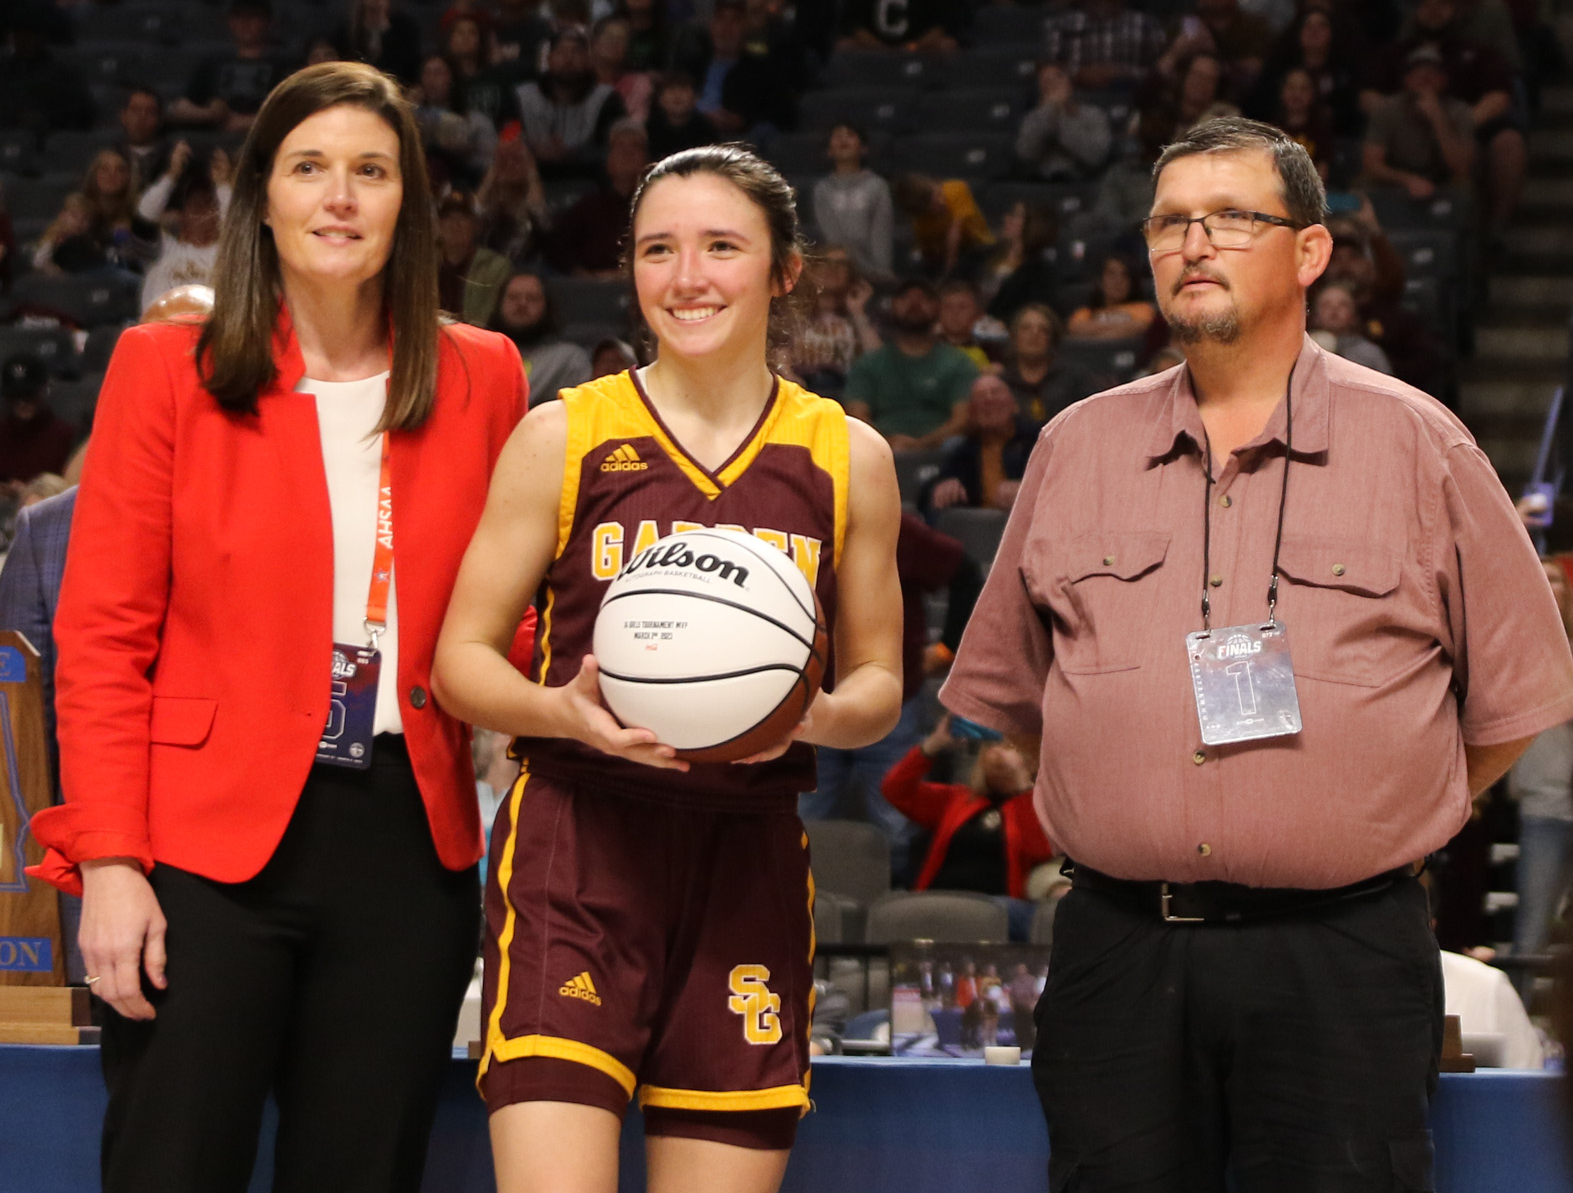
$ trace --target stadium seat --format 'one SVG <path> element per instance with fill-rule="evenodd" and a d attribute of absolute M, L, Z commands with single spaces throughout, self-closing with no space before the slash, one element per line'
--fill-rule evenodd
<path fill-rule="evenodd" d="M 1067 363 L 1075 363 L 1091 374 L 1101 389 L 1122 383 L 1130 379 L 1142 361 L 1146 346 L 1144 337 L 1110 340 L 1079 340 L 1068 338 L 1060 343 L 1058 357 Z"/>
<path fill-rule="evenodd" d="M 927 450 L 906 450 L 893 453 L 900 494 L 903 499 L 915 502 L 925 486 L 936 477 L 946 457 L 946 453 L 941 449 Z"/>
<path fill-rule="evenodd" d="M 2 326 L 0 330 L 0 361 L 22 352 L 34 354 L 42 360 L 54 378 L 73 377 L 79 373 L 81 365 L 72 333 L 69 329 L 57 327 Z"/>
<path fill-rule="evenodd" d="M 101 83 L 105 84 L 128 85 L 153 75 L 162 75 L 162 69 L 155 69 L 147 47 L 138 42 L 102 43 L 90 46 L 81 46 L 57 52 L 63 58 L 68 58 L 80 68 L 89 84 Z"/>
<path fill-rule="evenodd" d="M 92 329 L 88 335 L 82 351 L 82 367 L 89 371 L 101 372 L 106 370 L 114 349 L 123 328 L 111 325 Z"/>
<path fill-rule="evenodd" d="M 174 45 L 182 43 L 186 36 L 188 9 L 197 9 L 198 5 L 129 3 L 116 5 L 92 4 L 79 8 L 81 14 L 77 28 L 77 45 L 93 46 L 102 43 L 129 43 Z"/>
<path fill-rule="evenodd" d="M 103 378 L 103 373 L 91 373 L 77 379 L 52 384 L 49 393 L 49 403 L 53 413 L 83 430 L 90 428 Z"/>
<path fill-rule="evenodd" d="M 619 280 L 609 280 L 560 277 L 548 279 L 547 288 L 553 311 L 560 325 L 579 324 L 593 324 L 617 326 L 627 325 L 630 299 L 627 285 Z"/>
<path fill-rule="evenodd" d="M 39 219 L 51 222 L 59 212 L 64 198 L 78 187 L 80 177 L 80 169 L 72 176 L 59 175 L 48 178 L 18 179 L 7 188 L 7 208 L 15 219 Z"/>
<path fill-rule="evenodd" d="M 1004 88 L 1014 86 L 1021 90 L 1023 98 L 1033 95 L 1041 44 L 976 49 L 952 55 L 943 66 L 943 84 L 946 89 L 962 89 L 982 87 Z"/>
<path fill-rule="evenodd" d="M 1007 133 L 947 133 L 915 133 L 898 139 L 894 147 L 895 154 L 902 168 L 921 172 L 937 178 L 961 178 L 970 181 L 988 181 L 1005 177 L 1014 166 L 1014 137 Z"/>
<path fill-rule="evenodd" d="M 880 828 L 864 821 L 833 820 L 807 820 L 805 827 L 808 837 L 816 891 L 833 893 L 855 901 L 865 907 L 890 891 L 890 846 Z"/>
<path fill-rule="evenodd" d="M 116 125 L 85 130 L 64 130 L 51 133 L 46 139 L 42 155 L 43 161 L 51 174 L 69 173 L 73 178 L 79 178 L 95 153 L 102 148 L 119 144 L 125 138 L 122 129 Z"/>
<path fill-rule="evenodd" d="M 1413 200 L 1403 191 L 1389 187 L 1371 187 L 1368 192 L 1372 206 L 1382 227 L 1389 230 L 1436 228 L 1462 230 L 1470 227 L 1473 221 L 1473 204 L 1468 196 L 1452 191 L 1437 194 L 1432 199 L 1421 201 Z"/>
<path fill-rule="evenodd" d="M 1457 237 L 1451 231 L 1432 229 L 1395 229 L 1388 234 L 1390 241 L 1403 258 L 1406 275 L 1410 278 L 1425 277 L 1448 279 L 1458 276 Z"/>
<path fill-rule="evenodd" d="M 876 130 L 891 133 L 904 131 L 912 126 L 916 118 L 917 92 L 912 87 L 894 86 L 860 86 L 808 92 L 799 99 L 799 125 L 804 132 L 824 132 L 842 121 L 851 122 L 867 136 L 872 136 Z"/>
<path fill-rule="evenodd" d="M 1024 202 L 1030 207 L 1038 207 L 1053 210 L 1063 223 L 1068 217 L 1093 209 L 1098 188 L 1097 183 L 1056 183 L 1036 181 L 1007 181 L 992 182 L 978 198 L 981 207 L 992 220 L 996 220 L 1018 202 Z"/>
<path fill-rule="evenodd" d="M 827 173 L 829 169 L 827 154 L 827 137 L 824 131 L 781 134 L 770 143 L 767 157 L 782 174 L 814 176 Z"/>
<path fill-rule="evenodd" d="M 1044 8 L 984 4 L 978 6 L 973 15 L 973 35 L 977 45 L 1021 46 L 1040 53 L 1046 42 L 1045 28 L 1047 21 Z"/>
<path fill-rule="evenodd" d="M 855 900 L 837 893 L 818 889 L 816 884 L 814 911 L 815 934 L 817 942 L 824 944 L 861 943 L 861 911 Z"/>
<path fill-rule="evenodd" d="M 587 352 L 593 352 L 596 346 L 607 339 L 617 339 L 627 341 L 630 335 L 630 328 L 626 320 L 615 324 L 594 322 L 573 322 L 562 325 L 561 338 L 584 348 Z M 537 396 L 532 393 L 532 401 Z"/>
<path fill-rule="evenodd" d="M 21 129 L 0 129 L 0 174 L 14 177 L 35 175 L 38 168 L 38 156 L 37 139 L 33 131 Z"/>
<path fill-rule="evenodd" d="M 84 328 L 127 322 L 136 319 L 141 311 L 140 298 L 141 280 L 131 275 L 96 273 L 58 277 L 35 274 L 25 275 L 15 283 L 11 296 L 14 307 L 28 306 L 55 311 Z"/>
<path fill-rule="evenodd" d="M 917 128 L 937 132 L 984 133 L 993 132 L 1006 133 L 1014 138 L 1020 119 L 1022 107 L 1017 89 L 1012 88 L 971 88 L 964 90 L 951 90 L 923 93 L 918 104 L 919 118 Z"/>
<path fill-rule="evenodd" d="M 1005 942 L 1008 938 L 1008 915 L 1005 908 L 986 895 L 956 891 L 903 891 L 886 894 L 869 908 L 866 936 L 868 943 L 890 943 L 915 940 L 929 940 L 948 943 Z"/>
<path fill-rule="evenodd" d="M 976 561 L 985 572 L 989 569 L 999 546 L 1008 516 L 1003 510 L 952 506 L 938 511 L 934 517 L 934 529 L 962 542 L 968 557 Z"/>
<path fill-rule="evenodd" d="M 942 60 L 930 56 L 880 51 L 838 51 L 826 63 L 824 74 L 826 85 L 835 89 L 867 86 L 920 87 L 937 85 L 940 77 L 939 68 Z"/>
<path fill-rule="evenodd" d="M 551 211 L 559 213 L 565 211 L 581 198 L 597 190 L 597 183 L 588 179 L 554 179 L 543 184 L 547 205 Z"/>

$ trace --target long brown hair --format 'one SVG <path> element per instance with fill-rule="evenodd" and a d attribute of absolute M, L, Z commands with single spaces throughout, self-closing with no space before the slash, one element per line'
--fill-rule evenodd
<path fill-rule="evenodd" d="M 265 100 L 236 162 L 232 199 L 221 236 L 214 271 L 215 309 L 202 330 L 197 353 L 202 382 L 226 410 L 255 414 L 259 393 L 276 378 L 271 342 L 283 289 L 278 256 L 271 232 L 263 223 L 267 202 L 267 183 L 279 145 L 293 129 L 317 112 L 348 103 L 379 115 L 399 136 L 403 198 L 384 275 L 384 300 L 395 339 L 388 398 L 378 430 L 412 430 L 427 418 L 435 400 L 439 314 L 436 226 L 419 132 L 410 107 L 393 79 L 360 63 L 330 62 L 303 69 L 281 82 Z"/>

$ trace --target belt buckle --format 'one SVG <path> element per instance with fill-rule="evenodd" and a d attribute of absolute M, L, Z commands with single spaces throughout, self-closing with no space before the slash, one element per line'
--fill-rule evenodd
<path fill-rule="evenodd" d="M 1205 917 L 1193 917 L 1172 915 L 1171 908 L 1173 896 L 1168 882 L 1163 882 L 1160 886 L 1161 917 L 1164 922 L 1171 923 L 1200 923 L 1205 922 Z"/>

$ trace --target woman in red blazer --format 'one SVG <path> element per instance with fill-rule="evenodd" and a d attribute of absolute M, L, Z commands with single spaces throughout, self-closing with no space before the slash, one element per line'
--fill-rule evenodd
<path fill-rule="evenodd" d="M 951 732 L 948 713 L 930 734 L 887 773 L 880 790 L 892 806 L 932 834 L 931 846 L 912 889 L 964 889 L 1020 901 L 1026 898 L 1026 878 L 1034 867 L 1050 859 L 1054 850 L 1037 817 L 1032 798 L 1033 775 L 1019 752 L 1007 742 L 991 742 L 982 747 L 969 784 L 938 784 L 924 781 L 936 756 L 961 744 Z M 1030 921 L 1030 907 L 1012 908 L 1012 936 L 1023 938 Z"/>
<path fill-rule="evenodd" d="M 480 914 L 474 866 L 482 847 L 467 730 L 427 697 L 432 654 L 454 576 L 482 507 L 495 459 L 527 403 L 521 360 L 506 338 L 438 319 L 435 232 L 418 128 L 395 83 L 369 67 L 335 62 L 292 75 L 266 100 L 242 152 L 218 259 L 214 311 L 207 323 L 144 325 L 123 334 L 105 381 L 77 507 L 58 622 L 58 706 L 65 804 L 35 816 L 32 830 L 48 851 L 39 874 L 84 896 L 81 943 L 92 989 L 110 1005 L 102 1037 L 109 1096 L 103 1162 L 106 1191 L 245 1188 L 264 1100 L 271 1089 L 281 1110 L 275 1188 L 415 1191 L 459 1004 L 473 969 Z"/>

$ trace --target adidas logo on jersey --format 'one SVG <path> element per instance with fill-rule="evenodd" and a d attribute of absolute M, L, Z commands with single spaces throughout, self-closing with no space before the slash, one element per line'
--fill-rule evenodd
<path fill-rule="evenodd" d="M 648 470 L 648 464 L 642 461 L 630 445 L 624 444 L 604 458 L 599 467 L 603 473 Z"/>
<path fill-rule="evenodd" d="M 588 972 L 583 972 L 560 987 L 559 994 L 563 996 L 580 999 L 596 1006 L 602 1005 L 602 1000 L 596 990 Z"/>

